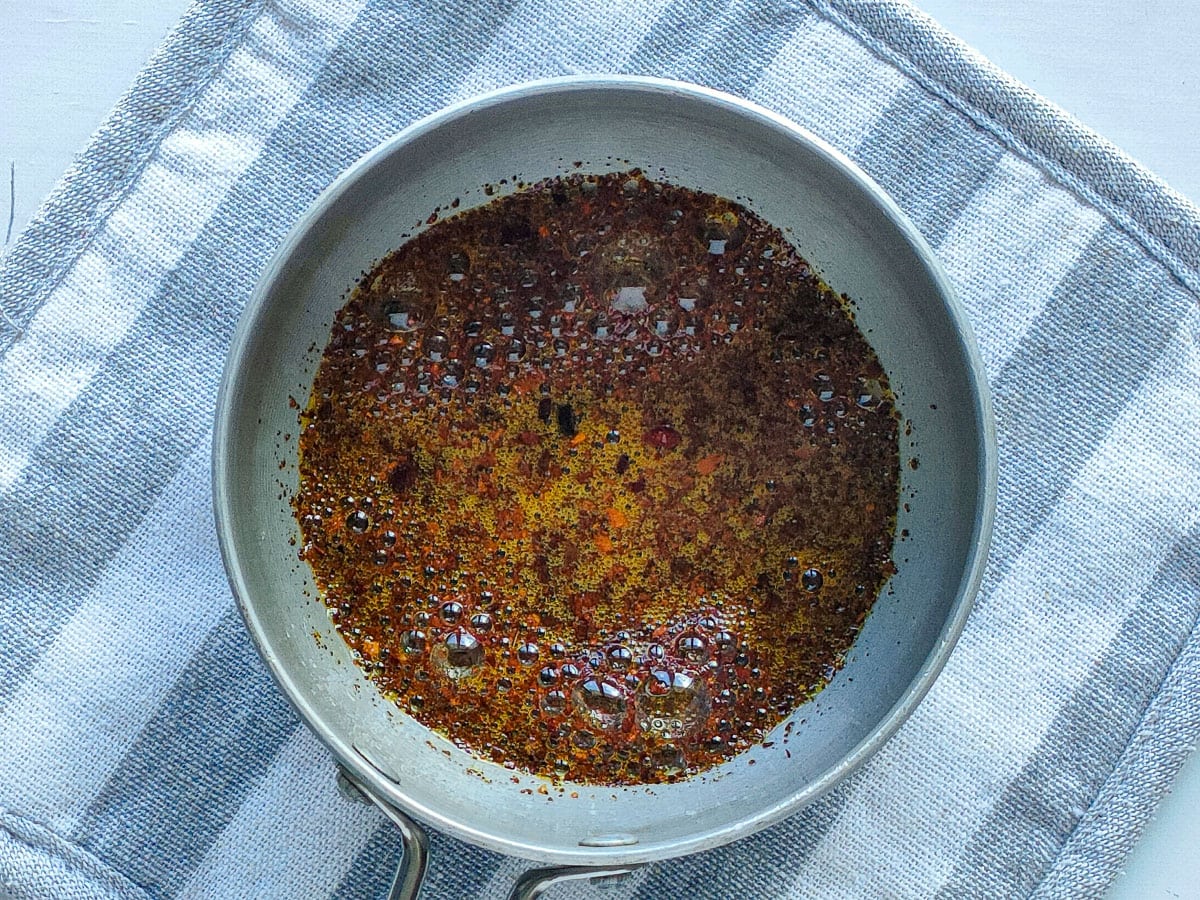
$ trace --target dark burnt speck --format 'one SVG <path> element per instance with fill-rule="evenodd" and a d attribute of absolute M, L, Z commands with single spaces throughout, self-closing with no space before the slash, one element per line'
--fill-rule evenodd
<path fill-rule="evenodd" d="M 561 436 L 566 437 L 574 437 L 578 432 L 578 428 L 581 417 L 574 409 L 571 404 L 559 404 L 556 409 L 556 418 L 558 431 Z"/>

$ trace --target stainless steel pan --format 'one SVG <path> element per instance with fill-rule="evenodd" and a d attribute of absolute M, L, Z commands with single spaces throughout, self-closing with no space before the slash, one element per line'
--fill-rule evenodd
<path fill-rule="evenodd" d="M 926 693 L 962 628 L 981 575 L 992 522 L 996 452 L 983 369 L 964 315 L 926 243 L 879 187 L 837 152 L 778 116 L 734 98 L 691 86 L 636 77 L 556 79 L 520 86 L 458 104 L 407 129 L 359 161 L 330 187 L 295 227 L 263 275 L 235 333 L 219 400 L 213 462 L 215 508 L 225 565 L 252 638 L 286 696 L 342 766 L 343 778 L 383 808 L 405 830 L 411 864 L 398 875 L 394 896 L 415 896 L 425 860 L 418 821 L 484 847 L 559 868 L 527 878 L 517 891 L 532 897 L 551 879 L 610 872 L 727 843 L 780 820 L 829 789 L 883 744 Z M 549 800 L 535 789 L 544 783 L 473 758 L 397 710 L 364 679 L 335 631 L 292 541 L 299 533 L 288 502 L 296 483 L 296 399 L 303 405 L 334 314 L 357 277 L 438 207 L 460 198 L 463 208 L 486 201 L 481 185 L 571 172 L 577 160 L 586 172 L 640 167 L 649 175 L 745 202 L 790 236 L 833 286 L 858 301 L 857 318 L 888 372 L 913 435 L 901 447 L 904 503 L 897 525 L 911 536 L 897 547 L 899 571 L 871 614 L 844 667 L 823 692 L 792 716 L 790 737 L 736 758 L 699 779 L 647 789 L 567 786 L 580 796 Z"/>

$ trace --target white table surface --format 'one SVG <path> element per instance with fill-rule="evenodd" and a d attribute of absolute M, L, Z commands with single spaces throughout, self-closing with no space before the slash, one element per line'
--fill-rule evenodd
<path fill-rule="evenodd" d="M 919 6 L 991 60 L 1117 144 L 1195 202 L 1200 202 L 1200 1 L 1183 0 L 916 0 Z M 13 239 L 188 5 L 186 0 L 0 0 L 5 19 L 0 37 L 0 238 L 7 228 L 9 165 L 14 169 Z M 1200 755 L 1194 752 L 1109 894 L 1109 900 L 1200 897 Z"/>

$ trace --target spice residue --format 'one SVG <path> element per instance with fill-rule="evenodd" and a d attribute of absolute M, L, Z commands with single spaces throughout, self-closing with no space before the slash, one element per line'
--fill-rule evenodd
<path fill-rule="evenodd" d="M 632 174 L 558 178 L 441 220 L 394 252 L 365 277 L 337 317 L 300 425 L 300 489 L 294 501 L 307 560 L 336 625 L 367 674 L 399 707 L 480 757 L 548 776 L 595 783 L 654 783 L 690 776 L 750 747 L 833 676 L 888 575 L 899 484 L 897 417 L 886 376 L 841 299 L 823 283 L 776 229 L 735 203 Z"/>

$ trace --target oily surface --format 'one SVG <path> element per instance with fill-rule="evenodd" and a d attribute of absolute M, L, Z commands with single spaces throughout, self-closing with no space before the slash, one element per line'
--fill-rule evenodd
<path fill-rule="evenodd" d="M 840 299 L 819 280 L 778 231 L 735 203 L 646 179 L 637 173 L 557 178 L 438 223 L 399 248 L 367 275 L 337 317 L 301 422 L 299 491 L 294 501 L 307 560 L 336 625 L 371 679 L 405 711 L 483 758 L 534 773 L 592 783 L 655 783 L 691 776 L 753 745 L 832 676 L 888 576 L 898 492 L 897 416 L 884 372 Z"/>

